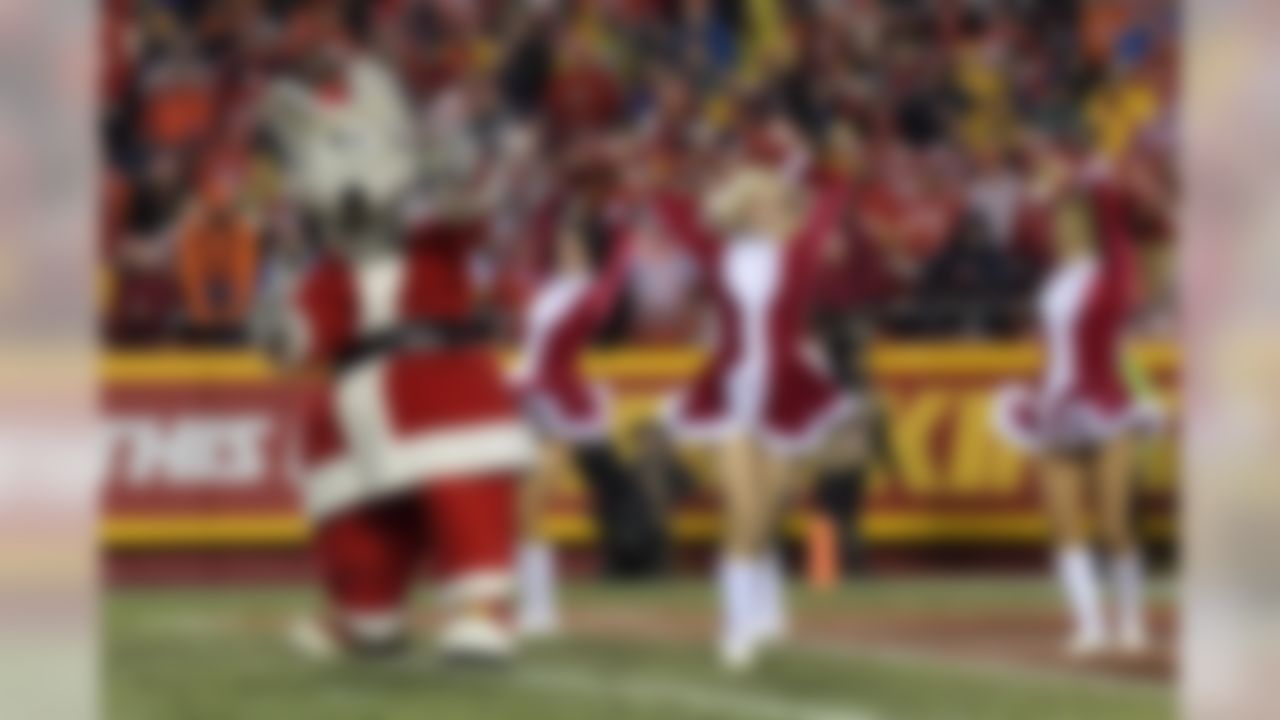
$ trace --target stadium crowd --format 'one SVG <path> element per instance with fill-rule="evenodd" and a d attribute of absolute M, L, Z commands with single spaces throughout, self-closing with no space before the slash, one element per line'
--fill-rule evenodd
<path fill-rule="evenodd" d="M 283 201 L 260 129 L 259 99 L 315 42 L 335 37 L 394 68 L 424 128 L 449 111 L 484 157 L 501 156 L 512 128 L 533 129 L 545 177 L 578 195 L 583 228 L 592 233 L 621 183 L 597 160 L 602 141 L 626 144 L 672 184 L 693 184 L 731 148 L 802 167 L 804 176 L 843 176 L 852 188 L 844 234 L 818 282 L 826 318 L 865 317 L 882 332 L 909 337 L 1000 337 L 1024 331 L 1025 310 L 1049 251 L 1035 193 L 1049 153 L 1084 155 L 1107 164 L 1134 204 L 1132 234 L 1144 257 L 1142 321 L 1150 331 L 1167 330 L 1173 302 L 1167 280 L 1176 190 L 1174 167 L 1175 4 L 1166 0 L 384 0 L 350 2 L 303 0 L 103 0 L 103 254 L 104 331 L 116 346 L 243 343 L 256 299 L 284 258 L 307 254 L 311 239 L 304 220 Z M 698 285 L 690 258 L 658 243 L 637 259 L 623 308 L 606 333 L 614 340 L 680 343 L 697 330 Z M 499 305 L 517 303 L 533 269 L 520 230 L 495 245 L 492 269 Z"/>

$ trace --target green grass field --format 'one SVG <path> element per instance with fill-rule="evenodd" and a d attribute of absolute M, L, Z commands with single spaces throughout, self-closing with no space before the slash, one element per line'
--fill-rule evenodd
<path fill-rule="evenodd" d="M 1057 658 L 1058 625 L 1052 588 L 1039 580 L 959 579 L 867 580 L 824 595 L 795 591 L 796 638 L 747 676 L 728 676 L 719 670 L 710 651 L 713 600 L 706 584 L 688 582 L 632 586 L 576 585 L 564 593 L 571 631 L 562 639 L 533 647 L 512 667 L 486 671 L 439 665 L 426 642 L 406 657 L 375 664 L 315 664 L 295 656 L 279 638 L 279 628 L 288 618 L 314 607 L 314 597 L 302 590 L 140 590 L 111 592 L 106 602 L 105 703 L 111 720 L 492 720 L 708 720 L 1043 719 L 1136 720 L 1174 717 L 1165 661 L 1076 667 Z M 1168 616 L 1168 588 L 1159 588 L 1156 604 Z"/>

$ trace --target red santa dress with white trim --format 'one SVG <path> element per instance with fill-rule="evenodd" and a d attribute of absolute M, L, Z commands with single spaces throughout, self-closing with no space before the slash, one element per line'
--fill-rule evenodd
<path fill-rule="evenodd" d="M 773 451 L 787 456 L 809 452 L 824 440 L 831 429 L 854 412 L 853 400 L 842 393 L 806 340 L 813 297 L 813 282 L 823 243 L 831 236 L 843 207 L 844 191 L 840 187 L 823 190 L 799 232 L 784 244 L 767 237 L 722 240 L 701 225 L 692 204 L 671 196 L 660 198 L 655 206 L 661 223 L 697 258 L 707 280 L 716 321 L 716 333 L 709 360 L 667 410 L 667 419 L 678 439 L 697 442 L 716 441 L 738 434 L 758 437 Z"/>
<path fill-rule="evenodd" d="M 588 379 L 582 367 L 582 357 L 594 334 L 605 320 L 625 287 L 630 255 L 630 243 L 625 234 L 619 234 L 604 271 L 593 279 L 587 272 L 555 274 L 543 281 L 528 306 L 524 321 L 524 337 L 519 364 L 513 374 L 513 381 L 521 397 L 527 416 L 538 432 L 552 438 L 574 443 L 585 443 L 603 440 L 608 436 L 609 396 L 604 387 Z"/>
<path fill-rule="evenodd" d="M 1032 452 L 1087 447 L 1153 422 L 1149 408 L 1136 400 L 1126 382 L 1123 361 L 1125 327 L 1132 304 L 1135 263 L 1129 235 L 1124 226 L 1124 205 L 1113 189 L 1099 183 L 1088 190 L 1100 247 L 1096 254 L 1075 259 L 1059 266 L 1044 283 L 1037 304 L 1045 366 L 1037 385 L 1013 384 L 999 390 L 993 408 L 997 432 L 1014 446 Z"/>
<path fill-rule="evenodd" d="M 333 372 L 331 380 L 306 411 L 302 439 L 302 498 L 311 517 L 322 518 L 352 507 L 444 479 L 451 480 L 526 468 L 534 458 L 534 443 L 503 376 L 492 343 L 478 342 L 374 354 Z M 470 268 L 472 245 L 481 229 L 471 224 L 429 224 L 413 229 L 403 250 L 362 259 L 326 257 L 305 274 L 292 297 L 289 325 L 293 355 L 305 361 L 333 368 L 342 353 L 363 338 L 417 322 L 462 323 L 472 319 L 475 303 Z"/>

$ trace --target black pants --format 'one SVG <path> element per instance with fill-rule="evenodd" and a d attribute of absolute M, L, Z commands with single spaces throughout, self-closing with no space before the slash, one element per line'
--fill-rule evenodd
<path fill-rule="evenodd" d="M 847 466 L 828 469 L 820 475 L 816 488 L 815 499 L 822 512 L 829 517 L 835 527 L 838 539 L 841 567 L 847 571 L 858 571 L 865 568 L 866 542 L 862 534 L 861 521 L 866 491 L 866 472 L 862 467 Z"/>
<path fill-rule="evenodd" d="M 628 468 L 623 465 L 610 445 L 601 442 L 578 446 L 574 452 L 576 464 L 591 491 L 594 513 L 601 535 L 601 546 L 606 574 L 615 577 L 639 577 L 651 575 L 661 569 L 666 555 L 663 525 L 651 503 L 634 481 Z"/>

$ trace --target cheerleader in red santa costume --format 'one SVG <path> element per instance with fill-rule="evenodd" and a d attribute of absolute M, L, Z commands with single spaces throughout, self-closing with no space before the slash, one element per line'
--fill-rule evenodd
<path fill-rule="evenodd" d="M 853 413 L 852 404 L 817 360 L 807 343 L 813 274 L 819 265 L 823 244 L 833 233 L 843 205 L 844 191 L 836 186 L 819 192 L 801 220 L 795 190 L 775 172 L 756 165 L 733 169 L 707 202 L 708 225 L 695 204 L 671 195 L 660 197 L 654 206 L 662 228 L 683 243 L 699 262 L 709 287 L 715 321 L 714 338 L 708 362 L 668 409 L 674 437 L 710 446 L 723 499 L 725 526 L 718 580 L 721 622 L 719 649 L 722 661 L 732 670 L 752 666 L 762 646 L 786 634 L 785 581 L 773 542 L 797 460 L 817 450 L 831 431 Z"/>
<path fill-rule="evenodd" d="M 616 304 L 625 286 L 629 267 L 630 243 L 624 231 L 611 231 L 604 267 L 597 270 L 583 229 L 555 203 L 544 210 L 534 239 L 544 248 L 546 270 L 524 312 L 522 354 L 512 377 L 527 417 L 541 441 L 536 469 L 522 486 L 521 521 L 524 537 L 518 555 L 520 598 L 516 622 L 525 637 L 551 636 L 559 629 L 556 595 L 557 576 L 552 548 L 542 536 L 541 518 L 555 480 L 564 476 L 577 466 L 602 508 L 597 513 L 605 538 L 611 533 L 609 503 L 619 497 L 618 489 L 601 485 L 626 481 L 609 446 L 609 398 L 605 389 L 587 378 L 581 365 L 585 350 Z"/>
<path fill-rule="evenodd" d="M 1045 203 L 1047 227 L 1056 257 L 1054 268 L 1041 287 L 1036 306 L 1045 364 L 1037 386 L 1010 386 L 1000 392 L 994 405 L 996 428 L 1011 444 L 1039 458 L 1040 489 L 1055 537 L 1055 568 L 1074 623 L 1066 649 L 1074 656 L 1092 656 L 1116 644 L 1122 651 L 1141 652 L 1148 643 L 1143 606 L 1143 574 L 1133 522 L 1133 434 L 1159 421 L 1157 410 L 1135 398 L 1125 374 L 1125 330 L 1133 304 L 1135 264 L 1125 196 L 1113 180 L 1097 169 L 1085 176 L 1073 172 L 1060 159 L 1048 163 L 1049 186 L 1057 186 Z M 1114 628 L 1108 625 L 1103 607 L 1097 564 L 1091 549 L 1090 514 L 1095 514 L 1103 545 L 1109 552 L 1109 573 L 1116 607 Z"/>

